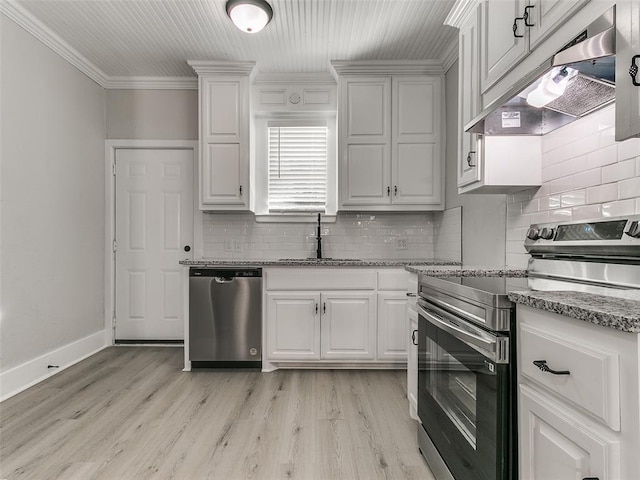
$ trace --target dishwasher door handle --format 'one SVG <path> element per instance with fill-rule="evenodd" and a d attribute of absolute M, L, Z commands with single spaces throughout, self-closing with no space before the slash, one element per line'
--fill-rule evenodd
<path fill-rule="evenodd" d="M 233 277 L 214 277 L 216 283 L 224 284 L 225 283 L 231 283 L 236 279 Z"/>

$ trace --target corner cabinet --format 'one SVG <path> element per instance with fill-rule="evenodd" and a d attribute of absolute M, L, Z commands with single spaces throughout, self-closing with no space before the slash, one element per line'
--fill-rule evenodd
<path fill-rule="evenodd" d="M 627 2 L 619 2 L 616 6 L 616 26 L 617 30 L 616 47 L 616 141 L 621 141 L 630 138 L 640 136 L 640 72 L 632 76 L 629 71 L 635 64 L 640 70 L 640 3 L 629 1 Z"/>
<path fill-rule="evenodd" d="M 639 353 L 639 334 L 625 332 L 521 305 L 517 305 L 518 381 L 519 478 L 523 480 L 543 480 L 559 478 L 577 478 L 619 479 L 636 478 L 640 469 L 640 452 Z M 538 367 L 542 361 L 549 369 Z"/>
<path fill-rule="evenodd" d="M 339 210 L 376 211 L 443 210 L 443 170 L 444 148 L 443 140 L 444 108 L 443 76 L 418 73 L 426 70 L 424 64 L 414 65 L 407 71 L 400 65 L 391 66 L 366 63 L 351 63 L 331 62 L 338 75 L 338 118 Z M 396 73 L 382 73 L 385 68 Z"/>
<path fill-rule="evenodd" d="M 231 63 L 223 62 L 189 62 L 190 66 L 198 73 L 199 105 L 200 166 L 199 170 L 200 210 L 241 211 L 250 210 L 250 201 L 250 75 L 254 67 L 254 62 Z"/>

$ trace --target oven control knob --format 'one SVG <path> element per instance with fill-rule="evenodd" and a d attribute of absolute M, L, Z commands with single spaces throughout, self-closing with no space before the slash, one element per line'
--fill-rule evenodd
<path fill-rule="evenodd" d="M 526 237 L 531 240 L 538 240 L 540 237 L 540 233 L 538 229 L 536 228 L 529 228 L 526 234 Z"/>
<path fill-rule="evenodd" d="M 634 238 L 640 238 L 640 222 L 636 221 L 632 221 L 630 225 L 628 230 L 624 233 Z"/>
<path fill-rule="evenodd" d="M 548 228 L 546 227 L 541 229 L 539 234 L 540 238 L 547 240 L 549 240 L 553 238 L 554 234 L 555 233 L 553 228 Z"/>

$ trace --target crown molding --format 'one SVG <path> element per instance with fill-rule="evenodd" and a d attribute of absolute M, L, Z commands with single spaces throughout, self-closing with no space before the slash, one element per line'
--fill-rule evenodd
<path fill-rule="evenodd" d="M 198 81 L 197 77 L 109 77 L 105 86 L 108 89 L 139 89 L 162 90 L 198 90 Z"/>
<path fill-rule="evenodd" d="M 289 85 L 302 84 L 319 84 L 336 85 L 336 82 L 333 76 L 328 72 L 306 72 L 272 73 L 268 72 L 266 73 L 257 73 L 254 80 L 254 84 L 258 84 L 262 83 L 267 84 L 285 84 Z"/>
<path fill-rule="evenodd" d="M 333 71 L 336 75 L 353 74 L 366 74 L 379 75 L 383 74 L 406 75 L 440 75 L 445 73 L 442 61 L 436 60 L 418 60 L 414 61 L 408 60 L 353 61 L 344 61 L 338 60 L 330 62 Z"/>
<path fill-rule="evenodd" d="M 108 76 L 100 69 L 91 62 L 35 17 L 23 7 L 13 0 L 2 0 L 0 3 L 0 12 L 13 21 L 68 62 L 104 88 L 108 82 Z"/>
<path fill-rule="evenodd" d="M 238 75 L 251 75 L 257 62 L 251 61 L 240 62 L 228 61 L 194 61 L 190 60 L 186 62 L 198 75 L 207 74 Z"/>
<path fill-rule="evenodd" d="M 445 25 L 448 25 L 456 28 L 460 28 L 472 10 L 478 6 L 478 0 L 457 0 L 456 2 L 447 16 L 444 22 Z"/>
<path fill-rule="evenodd" d="M 459 42 L 457 38 L 451 42 L 444 53 L 442 62 L 444 66 L 444 71 L 447 72 L 455 62 L 458 58 L 459 54 Z"/>

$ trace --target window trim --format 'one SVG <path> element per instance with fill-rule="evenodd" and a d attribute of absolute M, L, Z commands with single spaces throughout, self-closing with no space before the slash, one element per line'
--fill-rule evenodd
<path fill-rule="evenodd" d="M 327 136 L 327 182 L 326 205 L 322 220 L 330 223 L 335 221 L 338 203 L 337 194 L 337 137 L 335 112 L 326 112 L 308 113 L 304 114 L 278 114 L 274 113 L 255 116 L 252 127 L 252 149 L 251 154 L 253 161 L 251 170 L 254 187 L 252 199 L 252 207 L 257 222 L 275 222 L 312 223 L 317 221 L 317 213 L 301 212 L 269 212 L 268 207 L 268 126 L 283 126 L 326 125 L 328 129 Z"/>

